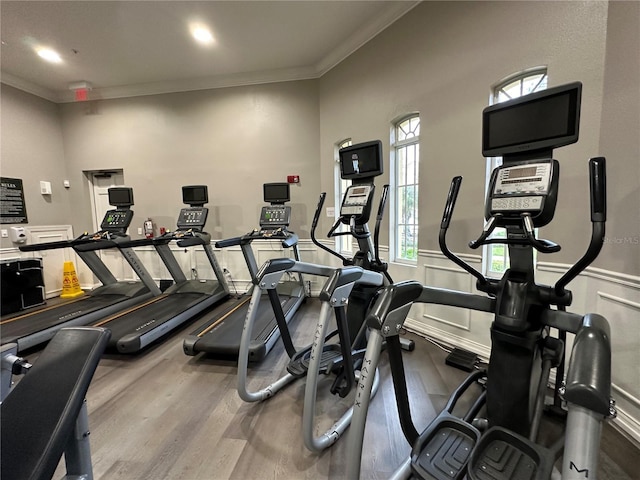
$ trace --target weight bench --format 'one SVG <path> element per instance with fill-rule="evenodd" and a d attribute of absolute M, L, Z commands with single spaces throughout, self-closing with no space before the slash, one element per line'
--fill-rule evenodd
<path fill-rule="evenodd" d="M 68 479 L 89 480 L 93 479 L 88 436 L 88 417 L 85 400 L 86 393 L 110 335 L 107 329 L 89 327 L 76 327 L 59 329 L 28 373 L 15 387 L 0 406 L 0 479 L 5 480 L 32 480 L 51 479 L 64 452 Z"/>

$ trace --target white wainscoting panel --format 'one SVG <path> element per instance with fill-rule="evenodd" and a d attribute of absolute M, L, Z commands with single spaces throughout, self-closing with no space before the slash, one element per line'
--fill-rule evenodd
<path fill-rule="evenodd" d="M 13 256 L 16 258 L 42 258 L 43 262 L 43 274 L 45 285 L 45 298 L 51 298 L 59 295 L 62 291 L 64 261 L 73 261 L 81 286 L 83 278 L 90 282 L 92 275 L 87 268 L 85 273 L 79 270 L 79 262 L 74 251 L 69 248 L 31 252 L 21 252 L 15 247 Z M 73 238 L 73 231 L 71 225 L 56 225 L 52 226 L 29 226 L 25 227 L 27 238 L 27 244 L 33 244 L 68 240 Z"/>
<path fill-rule="evenodd" d="M 568 310 L 576 312 L 595 312 L 607 318 L 611 326 L 613 358 L 613 396 L 617 402 L 619 414 L 613 425 L 640 446 L 640 277 L 594 268 L 589 268 L 568 285 L 573 294 L 573 304 Z M 404 326 L 419 334 L 431 336 L 445 343 L 475 352 L 486 359 L 491 351 L 489 329 L 492 319 L 490 314 L 438 306 L 414 305 Z M 389 271 L 395 281 L 415 279 L 431 286 L 446 288 L 475 293 L 475 278 L 454 264 L 438 251 L 420 250 L 417 265 L 390 263 Z M 93 277 L 71 249 L 56 250 L 23 254 L 16 248 L 0 249 L 0 259 L 42 257 L 45 265 L 45 281 L 48 296 L 61 292 L 63 261 L 73 259 L 83 288 L 94 285 Z M 251 287 L 251 281 L 240 247 L 213 250 L 222 269 L 227 269 L 238 292 L 243 293 Z M 202 249 L 185 249 L 172 245 L 172 250 L 189 279 L 193 268 L 201 278 L 213 274 Z M 316 246 L 308 238 L 298 242 L 302 261 L 340 268 L 340 260 Z M 71 226 L 28 227 L 29 243 L 73 239 Z M 536 282 L 552 286 L 570 266 L 549 262 L 546 257 L 536 267 Z M 166 279 L 170 276 L 152 247 L 142 247 L 135 250 L 155 280 Z M 270 258 L 289 257 L 291 253 L 282 248 L 278 241 L 254 242 L 255 257 L 259 265 Z M 120 254 L 114 250 L 114 256 L 109 261 L 118 279 L 134 278 L 133 273 Z M 324 278 L 311 277 L 304 280 L 310 282 L 311 294 L 317 296 L 324 283 Z M 480 255 L 459 255 L 475 268 L 481 270 L 482 261 Z M 381 246 L 380 256 L 388 259 L 388 247 Z M 334 241 L 324 239 L 323 244 L 330 248 L 334 247 Z"/>
<path fill-rule="evenodd" d="M 193 260 L 193 266 L 191 271 L 191 275 L 195 278 L 204 279 L 215 279 L 215 274 L 203 247 L 196 247 L 190 249 Z"/>
<path fill-rule="evenodd" d="M 431 336 L 446 343 L 473 351 L 483 356 L 488 355 L 489 349 L 489 328 L 492 318 L 489 314 L 439 305 L 415 305 L 411 310 L 405 326 L 418 333 Z M 418 263 L 421 267 L 422 272 L 418 280 L 426 285 L 471 293 L 477 293 L 475 289 L 475 278 L 452 262 L 439 252 L 421 249 L 418 253 Z M 482 258 L 476 255 L 460 255 L 463 259 L 477 269 L 481 268 Z"/>
<path fill-rule="evenodd" d="M 133 249 L 142 264 L 147 270 L 151 276 L 157 283 L 161 280 L 167 279 L 171 279 L 171 277 L 158 254 L 153 246 L 145 246 L 143 247 L 136 247 Z M 174 254 L 178 254 L 177 250 Z M 138 280 L 137 276 L 135 279 Z"/>
<path fill-rule="evenodd" d="M 624 425 L 624 430 L 631 434 L 636 443 L 640 444 L 640 303 L 640 293 L 637 289 L 633 300 L 599 290 L 596 295 L 597 301 L 597 307 L 595 311 L 604 315 L 611 325 L 612 349 L 612 394 L 617 403 L 617 407 L 620 413 L 617 421 Z M 603 283 L 603 280 L 596 280 L 597 283 Z M 602 285 L 603 289 L 607 289 L 607 285 Z"/>
<path fill-rule="evenodd" d="M 611 327 L 612 355 L 612 394 L 618 405 L 618 418 L 612 421 L 615 426 L 640 447 L 640 277 L 589 267 L 568 286 L 574 298 L 569 311 L 586 313 L 590 312 L 600 314 L 607 319 Z M 413 306 L 404 326 L 418 333 L 431 336 L 448 344 L 473 351 L 486 359 L 490 352 L 489 328 L 493 317 L 485 313 L 471 312 L 467 331 L 461 323 L 456 309 L 444 310 L 433 310 L 427 306 L 423 312 Z M 425 283 L 434 286 L 475 292 L 475 279 L 465 272 L 471 283 L 465 284 L 457 274 L 457 267 L 439 252 L 419 251 L 419 260 L 425 268 Z M 536 280 L 539 284 L 552 285 L 569 269 L 570 265 L 539 261 L 536 270 Z M 459 255 L 480 271 L 480 257 Z M 569 335 L 567 347 L 569 352 L 573 343 L 573 336 Z"/>

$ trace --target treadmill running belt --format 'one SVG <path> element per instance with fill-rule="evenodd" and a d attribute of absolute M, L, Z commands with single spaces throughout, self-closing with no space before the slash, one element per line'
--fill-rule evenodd
<path fill-rule="evenodd" d="M 100 326 L 111 330 L 111 337 L 108 344 L 108 348 L 115 349 L 119 340 L 128 335 L 135 334 L 139 336 L 158 327 L 162 324 L 172 319 L 192 306 L 210 297 L 199 293 L 181 293 L 162 296 L 151 300 L 141 308 L 134 308 L 96 323 L 95 326 Z"/>
<path fill-rule="evenodd" d="M 48 307 L 8 318 L 0 322 L 1 330 L 2 343 L 10 343 L 28 335 L 71 320 L 76 317 L 87 314 L 130 298 L 122 295 L 100 295 L 98 296 L 88 296 L 52 307 Z"/>
<path fill-rule="evenodd" d="M 204 352 L 225 357 L 237 357 L 240 345 L 240 340 L 249 305 L 248 301 L 241 307 L 236 310 L 215 327 L 209 330 L 196 341 L 193 348 L 197 352 Z M 263 297 L 255 320 L 250 349 L 250 361 L 260 361 L 267 355 L 266 345 L 267 341 L 274 333 L 280 336 L 271 305 L 267 299 Z M 287 295 L 279 295 L 280 301 L 285 315 L 298 299 Z"/>

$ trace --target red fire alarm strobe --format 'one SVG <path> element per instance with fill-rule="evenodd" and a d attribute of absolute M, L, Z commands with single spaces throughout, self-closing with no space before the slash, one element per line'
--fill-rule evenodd
<path fill-rule="evenodd" d="M 287 178 L 287 182 L 290 183 L 299 183 L 300 181 L 299 175 L 288 175 Z"/>

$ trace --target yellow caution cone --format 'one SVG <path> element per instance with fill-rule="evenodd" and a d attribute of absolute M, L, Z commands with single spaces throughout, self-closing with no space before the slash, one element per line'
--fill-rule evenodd
<path fill-rule="evenodd" d="M 74 298 L 83 295 L 84 293 L 81 288 L 76 273 L 74 265 L 72 261 L 65 261 L 63 269 L 63 287 L 62 291 L 61 298 Z"/>

